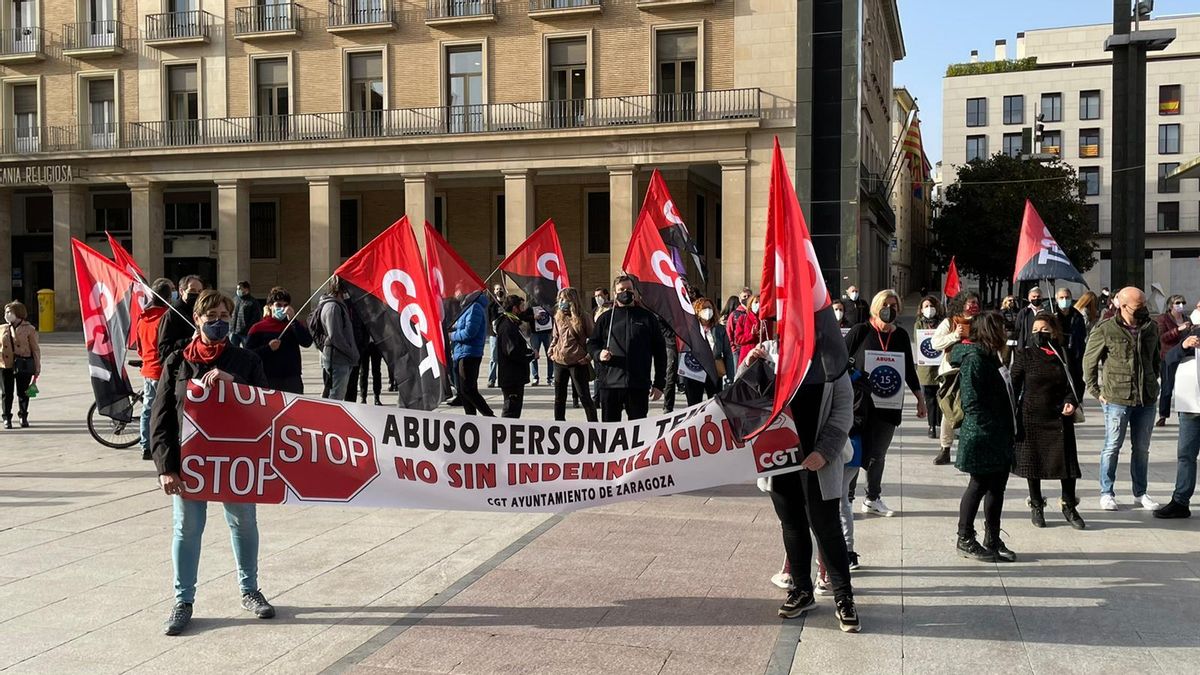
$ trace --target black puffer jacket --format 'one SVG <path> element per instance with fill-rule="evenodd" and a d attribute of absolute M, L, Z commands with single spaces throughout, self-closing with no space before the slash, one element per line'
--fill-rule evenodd
<path fill-rule="evenodd" d="M 608 389 L 663 389 L 665 385 L 666 348 L 658 318 L 643 307 L 616 307 L 600 316 L 586 346 L 596 366 L 598 387 Z M 606 348 L 613 354 L 609 362 L 601 361 L 600 354 Z M 650 371 L 653 364 L 653 379 Z"/>

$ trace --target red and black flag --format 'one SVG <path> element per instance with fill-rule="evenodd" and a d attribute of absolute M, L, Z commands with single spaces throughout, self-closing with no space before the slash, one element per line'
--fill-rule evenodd
<path fill-rule="evenodd" d="M 542 306 L 552 306 L 556 304 L 558 291 L 570 285 L 564 258 L 553 220 L 549 219 L 536 230 L 500 264 L 499 268 L 519 287 L 525 292 L 530 307 Z"/>
<path fill-rule="evenodd" d="M 354 311 L 362 320 L 396 376 L 401 408 L 429 410 L 436 408 L 441 398 L 446 359 L 442 332 L 438 323 L 439 311 L 436 298 L 429 287 L 416 240 L 408 221 L 405 216 L 392 225 L 339 267 L 334 273 L 340 278 L 343 291 L 348 293 Z"/>
<path fill-rule="evenodd" d="M 686 279 L 686 269 L 681 255 L 685 252 L 690 254 L 699 273 L 701 283 L 705 283 L 707 272 L 704 260 L 696 242 L 692 237 L 671 196 L 659 171 L 655 168 L 640 212 L 648 214 L 671 253 L 674 264 L 681 275 Z"/>
<path fill-rule="evenodd" d="M 1025 205 L 1013 281 L 1038 281 L 1052 279 L 1086 284 L 1085 280 L 1058 244 L 1028 198 Z"/>
<path fill-rule="evenodd" d="M 110 232 L 106 232 L 115 264 L 136 281 L 131 287 L 130 312 L 130 348 L 136 340 L 137 328 L 142 314 L 152 301 L 153 294 L 149 287 L 149 283 L 141 269 L 132 256 L 116 238 Z"/>
<path fill-rule="evenodd" d="M 116 421 L 127 423 L 132 421 L 132 406 L 131 397 L 134 393 L 125 367 L 130 330 L 130 306 L 133 286 L 137 283 L 126 272 L 98 252 L 76 239 L 72 239 L 72 253 L 75 267 L 88 361 L 88 367 L 98 412 Z"/>
<path fill-rule="evenodd" d="M 710 344 L 704 337 L 692 303 L 688 297 L 686 285 L 668 248 L 649 214 L 644 207 L 635 226 L 622 266 L 623 271 L 632 278 L 645 307 L 669 325 L 699 363 L 712 383 L 721 383 Z"/>
<path fill-rule="evenodd" d="M 439 300 L 440 312 L 439 323 L 453 323 L 462 311 L 461 299 L 472 293 L 485 290 L 485 283 L 433 227 L 427 221 L 424 225 L 425 244 L 429 287 L 435 298 Z"/>

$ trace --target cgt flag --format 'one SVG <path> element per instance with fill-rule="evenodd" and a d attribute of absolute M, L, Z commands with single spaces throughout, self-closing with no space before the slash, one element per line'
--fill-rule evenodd
<path fill-rule="evenodd" d="M 640 213 L 647 213 L 670 251 L 677 270 L 686 280 L 686 269 L 682 261 L 681 252 L 685 251 L 690 254 L 699 273 L 701 283 L 706 283 L 707 270 L 697 244 L 691 235 L 675 204 L 659 171 L 654 169 Z"/>
<path fill-rule="evenodd" d="M 453 323 L 462 311 L 461 303 L 458 299 L 485 288 L 485 283 L 429 223 L 425 221 L 424 230 L 428 278 L 429 287 L 435 298 L 439 299 L 439 324 L 446 322 Z"/>
<path fill-rule="evenodd" d="M 1085 280 L 1060 247 L 1029 200 L 1027 199 L 1025 205 L 1013 281 L 1040 281 L 1046 279 L 1053 279 L 1086 284 Z"/>
<path fill-rule="evenodd" d="M 944 294 L 948 299 L 953 298 L 959 294 L 961 290 L 961 283 L 956 264 L 955 257 L 952 256 L 947 273 L 944 288 Z"/>
<path fill-rule="evenodd" d="M 721 382 L 711 347 L 703 335 L 692 304 L 688 298 L 686 285 L 667 246 L 647 209 L 643 208 L 635 226 L 622 266 L 623 271 L 632 278 L 646 308 L 668 323 L 698 361 L 709 379 L 716 384 Z"/>
<path fill-rule="evenodd" d="M 501 263 L 499 268 L 518 286 L 524 291 L 530 306 L 553 306 L 557 301 L 557 292 L 570 285 L 564 258 L 553 220 L 549 219 L 533 233 Z"/>
<path fill-rule="evenodd" d="M 408 221 L 405 217 L 392 225 L 344 263 L 335 271 L 358 314 L 396 375 L 401 407 L 425 410 L 436 409 L 441 397 L 446 360 L 442 332 L 437 320 L 440 315 L 436 300 L 429 287 L 416 240 Z"/>
<path fill-rule="evenodd" d="M 132 289 L 136 282 L 126 272 L 98 252 L 76 239 L 72 239 L 72 253 L 75 267 L 88 361 L 88 367 L 98 412 L 118 422 L 128 423 L 132 421 L 132 389 L 125 366 L 130 329 L 130 306 Z"/>
<path fill-rule="evenodd" d="M 135 283 L 131 286 L 130 313 L 130 327 L 129 346 L 132 347 L 136 334 L 138 324 L 143 313 L 152 300 L 153 294 L 149 287 L 148 280 L 133 257 L 115 237 L 110 232 L 106 232 L 113 255 L 113 261 L 130 276 L 134 279 Z"/>

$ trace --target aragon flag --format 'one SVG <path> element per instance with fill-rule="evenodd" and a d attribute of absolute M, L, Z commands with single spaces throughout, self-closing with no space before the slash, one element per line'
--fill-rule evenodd
<path fill-rule="evenodd" d="M 1060 247 L 1028 198 L 1025 205 L 1013 281 L 1038 281 L 1052 279 L 1086 284 L 1085 280 Z"/>
<path fill-rule="evenodd" d="M 556 303 L 558 291 L 570 285 L 564 258 L 553 220 L 549 219 L 532 233 L 520 246 L 501 262 L 499 268 L 519 287 L 525 292 L 529 306 L 552 306 Z"/>
<path fill-rule="evenodd" d="M 141 269 L 132 256 L 116 238 L 110 232 L 106 232 L 113 255 L 113 261 L 136 282 L 131 286 L 130 313 L 130 334 L 128 343 L 131 348 L 136 340 L 137 327 L 142 314 L 152 301 L 153 295 L 149 287 L 147 279 Z"/>
<path fill-rule="evenodd" d="M 76 239 L 72 239 L 72 252 L 76 274 L 90 377 L 98 412 L 116 421 L 128 423 L 132 421 L 132 389 L 125 366 L 130 329 L 130 307 L 132 288 L 136 283 L 126 272 L 98 252 Z"/>
<path fill-rule="evenodd" d="M 400 407 L 433 411 L 440 402 L 446 361 L 442 332 L 438 322 L 439 312 L 436 299 L 429 287 L 414 233 L 406 216 L 392 225 L 350 258 L 335 271 L 357 314 L 362 320 L 397 377 Z"/>
<path fill-rule="evenodd" d="M 437 298 L 440 312 L 439 325 L 444 322 L 453 323 L 462 311 L 460 299 L 472 293 L 485 290 L 485 283 L 433 227 L 425 221 L 424 230 L 428 278 L 428 283 L 432 293 Z"/>
<path fill-rule="evenodd" d="M 699 273 L 701 283 L 705 283 L 707 274 L 704 259 L 701 255 L 697 243 L 692 237 L 671 196 L 664 180 L 656 168 L 652 174 L 641 211 L 648 214 L 671 253 L 673 261 L 680 274 L 686 279 L 686 269 L 683 263 L 681 252 L 685 251 L 690 254 Z"/>
<path fill-rule="evenodd" d="M 685 282 L 647 209 L 643 208 L 635 226 L 622 266 L 623 271 L 632 278 L 645 307 L 667 323 L 700 364 L 709 379 L 715 383 L 721 383 L 710 344 L 704 337 L 692 304 L 688 298 Z"/>

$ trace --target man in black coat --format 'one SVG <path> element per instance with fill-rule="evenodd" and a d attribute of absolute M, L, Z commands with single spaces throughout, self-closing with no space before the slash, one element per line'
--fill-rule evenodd
<path fill-rule="evenodd" d="M 850 326 L 866 323 L 870 318 L 869 305 L 867 301 L 861 297 L 860 291 L 857 286 L 852 285 L 847 288 L 846 294 L 843 298 L 844 310 L 844 317 Z"/>
<path fill-rule="evenodd" d="M 159 327 L 157 346 L 157 351 L 160 362 L 165 363 L 170 354 L 186 345 L 196 335 L 196 329 L 189 320 L 182 317 L 192 317 L 194 303 L 206 286 L 198 275 L 186 275 L 180 279 L 178 287 L 179 297 L 171 302 L 173 310 L 164 314 Z"/>
<path fill-rule="evenodd" d="M 1023 349 L 1032 344 L 1031 338 L 1033 322 L 1036 315 L 1048 310 L 1043 308 L 1043 300 L 1041 288 L 1035 286 L 1028 291 L 1028 304 L 1018 312 L 1015 323 L 1017 349 Z"/>
<path fill-rule="evenodd" d="M 613 288 L 616 300 L 614 308 L 600 316 L 593 332 L 587 343 L 587 348 L 597 366 L 599 397 L 603 422 L 618 422 L 624 409 L 630 421 L 647 417 L 650 398 L 660 400 L 665 381 L 666 348 L 657 317 L 646 309 L 636 305 L 632 279 L 622 274 L 615 279 Z M 651 364 L 654 371 L 651 379 Z"/>

